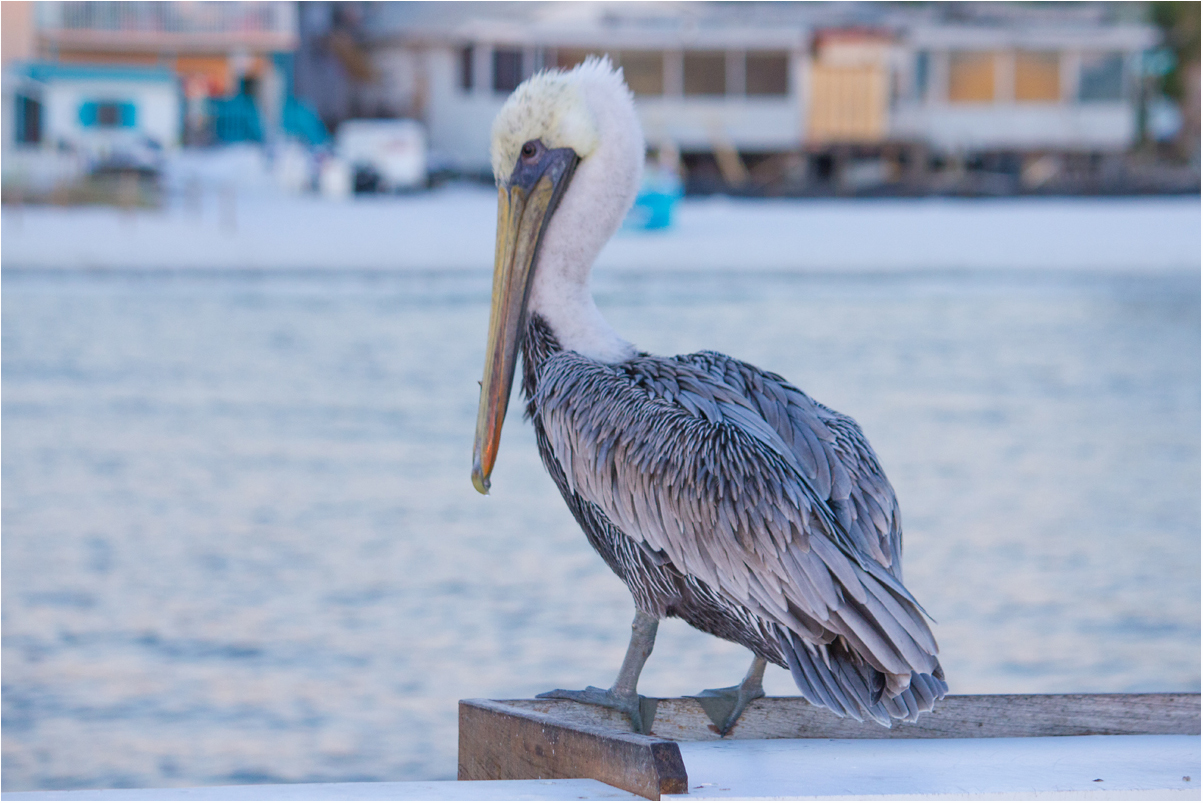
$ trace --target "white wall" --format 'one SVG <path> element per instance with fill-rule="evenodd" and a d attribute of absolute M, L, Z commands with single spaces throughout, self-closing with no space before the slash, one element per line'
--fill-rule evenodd
<path fill-rule="evenodd" d="M 59 139 L 75 142 L 113 131 L 129 131 L 129 129 L 103 129 L 85 127 L 80 124 L 79 109 L 84 102 L 109 100 L 135 103 L 136 109 L 134 132 L 152 137 L 168 148 L 178 147 L 180 140 L 180 101 L 175 85 L 167 82 L 55 79 L 48 83 L 43 94 L 43 139 L 52 143 Z"/>
<path fill-rule="evenodd" d="M 1127 148 L 1136 138 L 1136 111 L 1126 102 L 1102 102 L 1098 103 L 1042 104 L 984 104 L 905 106 L 896 109 L 893 116 L 891 135 L 896 138 L 924 140 L 937 149 L 948 151 L 979 150 L 1028 150 L 1053 149 L 1117 151 Z"/>
<path fill-rule="evenodd" d="M 16 146 L 16 96 L 20 81 L 5 70 L 0 75 L 0 143 L 6 152 L 11 147 Z"/>
<path fill-rule="evenodd" d="M 740 150 L 787 150 L 799 147 L 802 134 L 797 100 L 792 96 L 776 98 L 729 96 L 725 97 L 673 98 L 665 97 L 639 98 L 636 103 L 645 135 L 650 145 L 656 145 L 666 137 L 682 149 L 710 151 L 717 144 L 729 144 Z"/>
<path fill-rule="evenodd" d="M 506 99 L 506 95 L 493 93 L 491 84 L 478 80 L 488 71 L 476 69 L 477 79 L 472 92 L 465 92 L 459 85 L 458 51 L 447 46 L 427 50 L 426 75 L 430 93 L 427 104 L 426 122 L 428 127 L 432 161 L 447 159 L 462 170 L 489 170 L 489 155 L 491 123 Z M 478 68 L 482 62 L 491 64 L 491 50 L 477 46 L 475 60 Z"/>

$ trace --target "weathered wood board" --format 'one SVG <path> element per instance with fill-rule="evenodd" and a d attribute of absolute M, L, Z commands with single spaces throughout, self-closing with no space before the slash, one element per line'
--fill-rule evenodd
<path fill-rule="evenodd" d="M 688 790 L 685 768 L 677 744 L 663 739 L 604 728 L 578 722 L 565 722 L 534 710 L 526 710 L 490 700 L 466 700 L 459 703 L 459 780 L 485 780 L 591 778 L 654 800 L 659 800 L 661 794 L 685 794 Z"/>
<path fill-rule="evenodd" d="M 459 779 L 468 780 L 555 778 L 592 778 L 657 801 L 661 794 L 681 794 L 689 787 L 677 742 L 714 740 L 720 737 L 698 702 L 690 698 L 659 699 L 650 737 L 634 734 L 626 717 L 612 710 L 566 700 L 465 700 L 460 703 Z M 984 695 L 950 696 L 915 724 L 897 723 L 891 728 L 839 718 L 796 697 L 764 698 L 751 704 L 728 739 L 822 738 L 827 739 L 909 739 L 1174 734 L 1200 734 L 1200 694 L 1077 694 L 1073 695 Z"/>
<path fill-rule="evenodd" d="M 952 695 L 937 704 L 935 712 L 922 715 L 917 723 L 896 723 L 889 729 L 875 723 L 841 719 L 799 697 L 764 698 L 750 704 L 728 738 L 741 739 L 802 738 L 963 738 L 1091 735 L 1192 734 L 1200 733 L 1200 694 L 1077 694 L 1069 695 Z M 658 699 L 651 735 L 680 742 L 721 738 L 698 702 L 690 698 Z M 499 700 L 504 705 L 553 716 L 556 720 L 615 731 L 631 731 L 625 715 L 610 709 L 564 700 Z"/>

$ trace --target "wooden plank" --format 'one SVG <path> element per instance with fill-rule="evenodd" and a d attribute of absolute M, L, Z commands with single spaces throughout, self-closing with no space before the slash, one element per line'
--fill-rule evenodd
<path fill-rule="evenodd" d="M 973 738 L 1096 735 L 1200 734 L 1200 694 L 1194 693 L 1177 694 L 968 695 L 953 695 L 938 703 L 934 712 L 922 715 L 917 723 L 896 723 L 888 729 L 875 723 L 841 719 L 796 697 L 763 698 L 751 704 L 728 738 L 741 739 L 812 738 L 862 739 L 909 738 Z M 505 706 L 543 715 L 563 726 L 609 733 L 630 733 L 630 724 L 624 715 L 612 710 L 569 700 L 504 700 Z M 689 698 L 659 699 L 651 736 L 676 741 L 715 740 L 720 736 L 696 700 Z"/>
<path fill-rule="evenodd" d="M 688 790 L 688 781 L 679 749 L 674 742 L 636 734 L 620 730 L 593 726 L 586 723 L 565 721 L 539 711 L 490 700 L 461 700 L 459 710 L 459 780 L 493 780 L 591 778 L 653 800 L 659 800 L 662 794 L 685 794 Z"/>

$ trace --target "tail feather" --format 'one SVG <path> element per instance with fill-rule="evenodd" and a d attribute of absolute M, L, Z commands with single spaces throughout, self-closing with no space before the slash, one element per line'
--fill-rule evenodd
<path fill-rule="evenodd" d="M 840 717 L 847 716 L 859 721 L 869 718 L 888 728 L 894 719 L 915 722 L 921 713 L 931 712 L 936 701 L 944 697 L 948 688 L 938 664 L 931 674 L 914 672 L 910 676 L 909 686 L 892 697 L 888 696 L 886 677 L 866 662 L 857 658 L 839 640 L 826 646 L 827 661 L 795 634 L 779 628 L 778 641 L 794 680 L 802 696 L 813 705 L 827 708 Z"/>
<path fill-rule="evenodd" d="M 795 682 L 805 699 L 815 705 L 828 708 L 842 717 L 848 715 L 861 720 L 855 704 L 844 691 L 824 661 L 808 649 L 796 634 L 780 635 L 781 645 Z"/>

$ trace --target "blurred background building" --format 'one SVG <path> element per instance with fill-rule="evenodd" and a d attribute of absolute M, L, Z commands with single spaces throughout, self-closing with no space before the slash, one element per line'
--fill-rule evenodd
<path fill-rule="evenodd" d="M 489 124 L 511 90 L 538 69 L 572 66 L 591 54 L 606 55 L 622 66 L 636 99 L 653 157 L 684 179 L 686 191 L 758 194 L 975 194 L 1191 191 L 1199 187 L 1199 3 L 709 3 L 5 2 L 4 143 L 7 165 L 22 166 L 28 155 L 96 167 L 150 167 L 159 151 L 237 142 L 295 143 L 318 154 L 303 187 L 344 184 L 356 190 L 399 189 L 422 182 L 388 176 L 487 176 Z M 339 139 L 347 122 L 405 120 L 405 125 L 351 126 L 353 144 Z"/>
<path fill-rule="evenodd" d="M 73 178 L 124 171 L 154 178 L 166 155 L 180 148 L 246 141 L 266 143 L 286 135 L 316 145 L 327 136 L 318 121 L 292 96 L 292 53 L 297 48 L 296 4 L 261 2 L 211 3 L 109 2 L 7 2 L 3 4 L 4 58 L 3 104 L 5 181 L 37 195 L 47 184 L 61 188 Z"/>
<path fill-rule="evenodd" d="M 13 88 L 22 105 L 20 141 L 31 142 L 80 139 L 79 127 L 131 128 L 156 140 L 162 147 L 262 138 L 261 124 L 279 129 L 291 80 L 291 54 L 296 48 L 296 6 L 290 3 L 20 2 L 4 5 L 6 37 L 25 41 L 15 49 L 22 54 L 11 70 L 19 84 Z M 175 86 L 169 125 L 143 125 L 137 111 L 145 108 L 153 117 L 165 116 L 159 105 L 142 99 L 135 82 L 168 76 Z M 125 103 L 126 116 L 98 123 L 81 110 L 84 103 Z M 61 81 L 89 82 L 69 92 L 74 108 L 55 92 Z M 239 97 L 249 98 L 255 107 L 249 117 L 230 105 Z M 6 71 L 10 65 L 6 40 Z"/>

